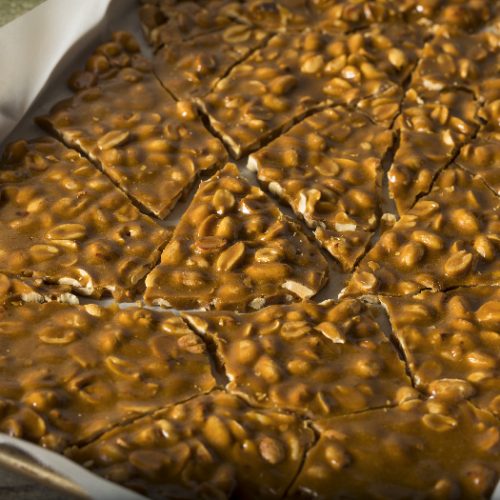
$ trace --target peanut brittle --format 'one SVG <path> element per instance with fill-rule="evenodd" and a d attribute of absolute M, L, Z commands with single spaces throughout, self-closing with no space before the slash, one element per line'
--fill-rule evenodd
<path fill-rule="evenodd" d="M 19 141 L 7 146 L 0 167 L 0 273 L 31 278 L 70 286 L 78 294 L 100 297 L 107 290 L 117 299 L 134 296 L 136 283 L 152 268 L 158 257 L 160 249 L 171 233 L 137 210 L 122 192 L 117 189 L 109 179 L 75 151 L 68 149 L 52 138 L 40 138 L 29 142 Z"/>
<path fill-rule="evenodd" d="M 304 32 L 298 35 L 280 34 L 273 37 L 265 47 L 256 51 L 242 63 L 238 65 L 224 78 L 218 82 L 213 91 L 198 102 L 208 116 L 212 128 L 223 140 L 237 158 L 256 149 L 262 144 L 313 110 L 329 104 L 354 104 L 364 98 L 381 94 L 395 83 L 402 83 L 417 59 L 419 38 L 416 33 L 408 27 L 402 28 L 395 24 L 374 26 L 370 29 L 349 34 L 328 34 L 317 32 Z"/>
<path fill-rule="evenodd" d="M 423 289 L 441 290 L 457 286 L 487 285 L 500 284 L 500 198 L 493 194 L 483 181 L 456 167 L 451 167 L 441 173 L 429 194 L 421 199 L 397 221 L 391 230 L 386 231 L 375 245 L 361 261 L 343 294 L 348 295 L 374 294 L 395 295 L 413 294 Z"/>
<path fill-rule="evenodd" d="M 490 19 L 491 13 L 491 0 L 403 0 L 398 2 L 399 9 L 410 22 L 416 21 L 420 23 L 431 24 L 443 24 L 455 28 L 459 28 L 467 30 L 476 30 L 486 23 Z"/>
<path fill-rule="evenodd" d="M 404 351 L 411 374 L 417 386 L 430 394 L 451 398 L 459 396 L 470 398 L 479 407 L 500 416 L 500 288 L 492 287 L 476 287 L 436 293 L 425 291 L 413 297 L 383 297 L 382 302 L 387 307 L 394 332 Z"/>
<path fill-rule="evenodd" d="M 400 13 L 394 0 L 311 0 L 311 7 L 316 23 L 315 27 L 322 30 L 329 31 L 349 31 L 359 29 L 375 23 L 379 23 L 391 21 L 401 22 L 402 20 Z"/>
<path fill-rule="evenodd" d="M 392 143 L 392 132 L 374 124 L 363 114 L 338 107 L 328 109 L 307 118 L 265 147 L 249 157 L 248 168 L 256 170 L 258 179 L 273 193 L 288 203 L 297 215 L 303 218 L 310 227 L 314 229 L 316 238 L 341 264 L 346 273 L 351 270 L 358 259 L 364 252 L 377 225 L 377 189 L 381 175 L 380 164 L 382 158 Z"/>
<path fill-rule="evenodd" d="M 35 279 L 23 277 L 22 279 L 12 276 L 6 274 L 0 273 L 0 305 L 15 303 L 34 302 L 39 303 L 48 302 L 53 300 L 74 305 L 79 303 L 78 298 L 71 293 L 71 287 L 68 285 L 49 285 L 45 283 L 40 279 Z"/>
<path fill-rule="evenodd" d="M 122 421 L 208 391 L 214 387 L 215 383 L 205 345 L 178 316 L 165 312 L 155 312 L 137 307 L 125 309 L 105 308 L 95 305 L 73 306 L 52 302 L 45 304 L 32 304 L 0 308 L 0 347 L 2 354 L 0 373 L 0 399 L 6 398 L 32 408 L 46 423 L 47 428 L 54 428 L 56 432 L 41 435 L 38 443 L 50 448 L 60 449 L 65 445 L 84 441 Z M 21 437 L 25 436 L 23 422 L 14 418 L 2 419 L 0 409 L 0 430 Z"/>
<path fill-rule="evenodd" d="M 456 163 L 473 174 L 479 175 L 493 191 L 500 195 L 500 99 L 490 103 L 480 110 L 480 116 L 485 122 L 480 128 L 476 138 L 462 148 L 459 155 L 456 160 Z"/>
<path fill-rule="evenodd" d="M 389 193 L 394 200 L 399 213 L 403 213 L 412 206 L 420 195 L 429 191 L 436 174 L 452 161 L 459 149 L 476 131 L 479 125 L 477 116 L 478 104 L 470 93 L 460 90 L 456 90 L 426 93 L 423 100 L 414 89 L 409 89 L 402 106 L 402 111 L 396 122 L 396 126 L 400 131 L 400 142 L 388 174 Z"/>
<path fill-rule="evenodd" d="M 319 441 L 308 454 L 304 466 L 290 491 L 289 498 L 340 499 L 364 498 L 369 499 L 463 498 L 486 499 L 491 495 L 500 474 L 500 439 L 499 424 L 492 416 L 473 407 L 464 401 L 455 407 L 436 400 L 423 401 L 411 400 L 396 408 L 368 411 L 360 414 L 323 420 L 316 425 L 321 435 Z"/>
<path fill-rule="evenodd" d="M 102 476 L 139 491 L 154 499 L 175 498 L 237 498 L 243 500 L 281 498 L 297 473 L 306 448 L 313 442 L 313 434 L 298 417 L 282 413 L 252 409 L 236 397 L 220 392 L 215 392 L 163 410 L 152 417 L 145 417 L 129 425 L 118 427 L 82 449 L 74 449 L 69 456 Z"/>
<path fill-rule="evenodd" d="M 146 36 L 151 45 L 156 48 L 171 43 L 176 40 L 190 40 L 207 34 L 226 29 L 237 33 L 247 27 L 259 28 L 268 31 L 301 30 L 309 26 L 313 19 L 308 4 L 308 0 L 202 0 L 198 1 L 180 0 L 142 0 L 143 4 L 139 11 L 139 16 Z"/>
<path fill-rule="evenodd" d="M 244 25 L 234 25 L 223 30 L 197 37 L 188 41 L 170 42 L 155 54 L 154 71 L 164 86 L 178 98 L 183 99 L 188 99 L 193 96 L 202 96 L 208 93 L 220 78 L 224 77 L 232 67 L 246 56 L 253 50 L 263 44 L 267 37 L 266 33 L 260 30 L 256 30 Z"/>
<path fill-rule="evenodd" d="M 122 189 L 146 209 L 159 217 L 166 216 L 178 200 L 192 185 L 199 172 L 221 166 L 226 159 L 227 155 L 221 142 L 209 134 L 203 125 L 193 105 L 186 101 L 175 102 L 164 89 L 152 71 L 150 63 L 139 54 L 139 47 L 131 35 L 123 32 L 114 33 L 113 41 L 100 46 L 87 62 L 86 69 L 76 74 L 71 81 L 71 86 L 76 92 L 74 96 L 57 104 L 48 115 L 38 119 L 38 123 L 59 137 L 67 144 L 78 149 L 98 163 L 104 172 Z"/>
<path fill-rule="evenodd" d="M 139 16 L 143 29 L 150 44 L 157 48 L 173 40 L 188 39 L 227 27 L 231 24 L 235 12 L 240 8 L 237 1 L 232 0 L 141 0 L 141 6 L 139 10 Z"/>
<path fill-rule="evenodd" d="M 474 92 L 475 97 L 489 101 L 500 98 L 500 90 L 495 86 L 499 82 L 500 54 L 500 35 L 490 32 L 483 32 L 476 34 L 469 34 L 449 28 L 443 27 L 437 30 L 436 36 L 424 46 L 421 57 L 413 74 L 411 85 L 414 89 L 423 94 L 427 91 L 434 92 L 453 87 L 466 88 Z"/>
<path fill-rule="evenodd" d="M 190 206 L 183 215 L 175 230 L 172 238 L 162 253 L 161 262 L 147 277 L 145 298 L 149 303 L 185 308 L 195 307 L 244 310 L 248 308 L 258 309 L 267 303 L 275 303 L 313 296 L 326 283 L 328 268 L 327 263 L 317 247 L 302 233 L 298 225 L 284 216 L 276 205 L 259 189 L 248 184 L 239 174 L 235 165 L 229 164 L 210 179 L 202 183 Z"/>
<path fill-rule="evenodd" d="M 313 19 L 309 6 L 309 0 L 240 0 L 241 4 L 236 16 L 240 21 L 257 26 L 268 31 L 301 30 L 310 26 Z"/>
<path fill-rule="evenodd" d="M 202 336 L 208 336 L 216 343 L 217 353 L 229 379 L 227 389 L 245 398 L 253 405 L 295 411 L 314 417 L 351 413 L 395 403 L 415 395 L 395 349 L 383 331 L 383 316 L 379 307 L 369 306 L 357 300 L 346 300 L 339 303 L 303 303 L 286 306 L 271 306 L 256 312 L 243 315 L 225 312 L 185 313 L 184 317 Z"/>

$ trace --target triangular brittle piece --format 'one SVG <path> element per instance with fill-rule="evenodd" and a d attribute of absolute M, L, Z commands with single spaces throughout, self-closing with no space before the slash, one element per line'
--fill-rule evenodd
<path fill-rule="evenodd" d="M 315 424 L 320 439 L 309 452 L 303 467 L 287 496 L 291 499 L 313 498 L 319 500 L 362 499 L 382 499 L 401 500 L 431 498 L 490 498 L 500 476 L 500 464 L 498 459 L 499 433 L 497 419 L 465 402 L 455 405 L 432 399 L 427 401 L 411 400 L 395 408 L 368 411 L 355 415 L 321 420 Z"/>
<path fill-rule="evenodd" d="M 200 171 L 216 168 L 224 163 L 227 155 L 220 141 L 209 134 L 191 103 L 184 101 L 176 102 L 162 86 L 152 71 L 151 64 L 139 54 L 139 46 L 130 34 L 120 32 L 114 34 L 113 41 L 99 46 L 87 62 L 85 71 L 77 72 L 69 83 L 75 93 L 74 97 L 56 104 L 48 115 L 38 118 L 38 123 L 61 138 L 66 144 L 76 148 L 98 163 L 104 172 L 124 191 L 150 212 L 160 217 L 166 216 L 178 200 L 192 185 Z"/>
<path fill-rule="evenodd" d="M 476 131 L 479 125 L 477 116 L 478 104 L 469 92 L 456 90 L 427 93 L 421 97 L 414 89 L 409 89 L 402 105 L 402 111 L 396 122 L 396 126 L 400 131 L 400 139 L 399 146 L 387 175 L 390 195 L 394 200 L 399 213 L 403 213 L 412 206 L 420 195 L 428 192 L 436 175 L 451 161 L 461 147 Z"/>
<path fill-rule="evenodd" d="M 192 202 L 176 227 L 173 238 L 163 251 L 161 262 L 147 277 L 145 298 L 150 303 L 186 308 L 195 307 L 244 310 L 250 308 L 258 309 L 267 303 L 283 302 L 313 296 L 326 282 L 328 265 L 316 246 L 301 232 L 299 226 L 284 216 L 276 205 L 259 189 L 250 185 L 238 175 L 236 165 L 228 164 L 223 170 L 201 185 Z"/>
<path fill-rule="evenodd" d="M 251 500 L 260 499 L 277 500 L 282 498 L 298 472 L 306 451 L 314 440 L 314 433 L 296 415 L 253 409 L 235 396 L 217 391 L 208 395 L 198 397 L 114 429 L 87 446 L 69 451 L 69 456 L 102 476 L 139 491 L 154 499 L 228 499 Z"/>
<path fill-rule="evenodd" d="M 485 287 L 460 288 L 446 293 L 425 291 L 413 297 L 383 297 L 382 301 L 387 307 L 394 333 L 403 349 L 413 379 L 418 387 L 431 395 L 453 397 L 462 396 L 470 399 L 475 405 L 500 417 L 500 367 L 498 363 L 500 356 L 500 287 Z"/>
<path fill-rule="evenodd" d="M 383 324 L 387 322 L 380 306 L 367 305 L 357 300 L 347 300 L 337 303 L 303 303 L 284 306 L 270 306 L 257 312 L 241 315 L 225 312 L 186 313 L 185 317 L 198 332 L 215 342 L 218 356 L 229 380 L 227 389 L 245 398 L 253 405 L 295 411 L 314 417 L 345 414 L 397 403 L 415 394 L 396 350 L 385 333 Z"/>
<path fill-rule="evenodd" d="M 268 36 L 264 31 L 253 29 L 245 25 L 233 25 L 223 30 L 203 35 L 187 41 L 178 41 L 174 40 L 168 43 L 156 53 L 154 61 L 154 69 L 156 74 L 166 88 L 179 99 L 188 99 L 194 96 L 203 96 L 211 90 L 218 80 L 225 76 L 230 69 L 255 49 L 264 43 Z"/>
<path fill-rule="evenodd" d="M 0 273 L 70 286 L 78 294 L 99 297 L 106 291 L 111 293 L 117 300 L 134 297 L 136 285 L 153 266 L 159 255 L 160 249 L 168 239 L 171 232 L 140 212 L 110 180 L 79 154 L 50 137 L 27 141 L 18 141 L 6 147 L 0 167 Z"/>
<path fill-rule="evenodd" d="M 381 175 L 380 164 L 382 158 L 392 143 L 392 133 L 384 127 L 373 124 L 365 115 L 338 107 L 325 110 L 306 119 L 272 142 L 249 157 L 248 168 L 257 171 L 257 178 L 272 192 L 288 203 L 297 215 L 303 218 L 310 227 L 314 229 L 316 238 L 341 264 L 345 272 L 349 272 L 365 250 L 377 225 L 378 217 L 377 190 Z"/>
<path fill-rule="evenodd" d="M 430 194 L 422 198 L 389 230 L 384 233 L 375 245 L 362 260 L 344 292 L 347 295 L 379 294 L 396 295 L 412 294 L 426 288 L 440 290 L 455 286 L 472 285 L 500 284 L 500 198 L 493 194 L 480 178 L 475 177 L 456 167 L 451 167 L 440 174 Z"/>
<path fill-rule="evenodd" d="M 30 439 L 48 448 L 62 450 L 69 444 L 81 443 L 126 420 L 209 391 L 215 386 L 205 345 L 181 318 L 169 312 L 160 312 L 134 307 L 123 309 L 116 307 L 106 308 L 95 305 L 74 306 L 53 302 L 45 304 L 30 304 L 0 308 L 0 349 L 3 354 L 0 369 L 1 398 L 30 407 L 38 414 L 38 418 L 29 420 L 9 418 L 4 413 L 3 401 L 0 401 L 0 431 Z M 34 436 L 30 435 L 35 420 L 39 430 Z"/>
<path fill-rule="evenodd" d="M 305 31 L 298 35 L 289 33 L 279 34 L 272 38 L 265 47 L 256 51 L 241 64 L 237 65 L 227 76 L 219 81 L 211 93 L 199 100 L 200 105 L 209 117 L 211 126 L 231 150 L 236 158 L 255 150 L 262 144 L 303 117 L 312 110 L 331 104 L 343 104 L 354 105 L 364 98 L 380 95 L 396 83 L 401 84 L 408 75 L 417 58 L 420 40 L 415 30 L 394 25 L 374 25 L 369 29 L 347 34 L 329 34 L 311 31 Z"/>

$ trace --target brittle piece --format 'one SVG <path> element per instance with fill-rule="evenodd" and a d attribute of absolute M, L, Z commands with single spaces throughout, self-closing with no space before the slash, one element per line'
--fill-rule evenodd
<path fill-rule="evenodd" d="M 419 195 L 428 192 L 437 173 L 449 164 L 460 148 L 476 131 L 479 125 L 477 116 L 478 104 L 469 92 L 459 90 L 425 93 L 423 100 L 414 89 L 409 89 L 402 105 L 402 111 L 396 122 L 396 127 L 400 129 L 400 142 L 388 174 L 389 194 L 394 200 L 399 213 L 403 213 L 413 205 Z"/>
<path fill-rule="evenodd" d="M 500 97 L 499 90 L 494 84 L 499 81 L 500 53 L 500 35 L 490 32 L 483 32 L 476 34 L 469 34 L 449 28 L 443 27 L 438 29 L 435 37 L 425 45 L 420 59 L 412 77 L 411 86 L 420 93 L 424 94 L 428 91 L 434 92 L 453 87 L 464 87 L 473 91 L 477 98 L 491 101 Z"/>
<path fill-rule="evenodd" d="M 215 384 L 204 342 L 191 331 L 183 320 L 171 313 L 157 312 L 135 307 L 121 310 L 117 307 L 105 308 L 92 304 L 84 306 L 73 306 L 53 302 L 45 304 L 30 304 L 0 308 L 0 349 L 3 354 L 0 370 L 0 396 L 33 408 L 55 433 L 49 432 L 34 440 L 41 445 L 59 450 L 68 444 L 80 443 L 120 422 L 142 414 L 211 390 Z M 25 437 L 25 425 L 17 419 L 2 420 L 0 409 L 0 429 L 18 437 Z"/>
<path fill-rule="evenodd" d="M 208 93 L 220 78 L 224 77 L 233 66 L 249 54 L 253 50 L 263 44 L 267 37 L 265 32 L 242 25 L 235 24 L 223 30 L 197 37 L 188 41 L 173 41 L 168 43 L 155 54 L 154 71 L 164 86 L 178 98 L 183 99 L 188 99 L 193 96 L 202 96 Z"/>
<path fill-rule="evenodd" d="M 275 30 L 279 31 L 288 30 L 301 30 L 310 26 L 313 19 L 309 6 L 309 0 L 241 0 L 241 6 L 236 16 L 239 20 L 266 30 Z"/>
<path fill-rule="evenodd" d="M 436 293 L 425 291 L 413 297 L 382 297 L 382 301 L 388 310 L 394 333 L 402 346 L 411 374 L 417 386 L 430 394 L 453 400 L 463 398 L 469 398 L 479 407 L 500 416 L 500 288 L 492 287 L 476 287 Z"/>
<path fill-rule="evenodd" d="M 143 29 L 150 44 L 157 48 L 173 40 L 188 39 L 230 26 L 235 13 L 240 9 L 238 2 L 234 0 L 141 0 L 141 6 L 139 10 L 139 16 Z"/>
<path fill-rule="evenodd" d="M 461 149 L 460 154 L 456 159 L 456 163 L 470 172 L 478 175 L 495 191 L 500 195 L 500 99 L 490 103 L 480 110 L 480 116 L 485 122 L 480 128 L 476 138 Z"/>
<path fill-rule="evenodd" d="M 160 249 L 171 233 L 137 210 L 120 190 L 88 161 L 77 153 L 51 138 L 40 138 L 29 142 L 19 141 L 8 146 L 4 153 L 0 169 L 0 272 L 10 275 L 29 277 L 45 282 L 71 286 L 76 293 L 100 298 L 104 291 L 110 292 L 117 299 L 134 296 L 136 284 L 152 267 L 158 258 Z"/>
<path fill-rule="evenodd" d="M 462 29 L 475 31 L 483 25 L 490 19 L 491 13 L 491 0 L 403 0 L 398 2 L 400 10 L 411 23 L 415 21 L 425 24 L 443 24 L 455 28 L 457 27 Z"/>
<path fill-rule="evenodd" d="M 419 40 L 416 32 L 409 28 L 394 24 L 374 26 L 370 29 L 349 34 L 328 34 L 317 32 L 304 32 L 299 35 L 280 34 L 272 38 L 264 48 L 258 50 L 242 63 L 236 66 L 226 77 L 219 81 L 212 92 L 198 101 L 209 117 L 212 128 L 220 135 L 235 157 L 239 157 L 258 148 L 262 144 L 312 111 L 328 104 L 354 104 L 364 98 L 381 94 L 396 83 L 400 83 L 405 79 L 416 60 Z"/>
<path fill-rule="evenodd" d="M 430 194 L 422 198 L 396 222 L 392 229 L 385 232 L 380 239 L 361 261 L 343 294 L 348 295 L 359 295 L 376 293 L 388 295 L 399 295 L 412 294 L 424 289 L 441 290 L 456 286 L 500 284 L 500 201 L 481 180 L 456 167 L 451 167 L 440 174 Z"/>
<path fill-rule="evenodd" d="M 274 303 L 312 297 L 326 283 L 328 266 L 318 248 L 302 233 L 298 225 L 284 216 L 276 205 L 259 189 L 248 184 L 239 174 L 235 164 L 229 164 L 207 181 L 202 183 L 191 204 L 176 227 L 173 237 L 162 253 L 161 262 L 147 277 L 145 298 L 149 303 L 185 308 L 195 307 L 244 310 L 248 308 L 258 309 L 267 303 Z"/>
<path fill-rule="evenodd" d="M 383 331 L 384 316 L 379 307 L 367 305 L 357 300 L 346 300 L 339 303 L 330 302 L 321 304 L 303 303 L 286 306 L 271 306 L 257 312 L 241 315 L 225 312 L 187 313 L 183 315 L 196 330 L 216 343 L 217 353 L 229 379 L 227 389 L 242 396 L 254 405 L 295 411 L 314 417 L 343 414 L 394 404 L 406 398 L 416 397 L 395 349 Z"/>
<path fill-rule="evenodd" d="M 320 435 L 319 441 L 308 454 L 304 466 L 290 491 L 289 498 L 339 499 L 354 498 L 378 499 L 385 498 L 405 500 L 411 498 L 463 498 L 486 499 L 491 495 L 500 474 L 500 435 L 498 422 L 492 416 L 473 407 L 465 402 L 454 407 L 435 400 L 423 401 L 413 399 L 396 408 L 375 410 L 338 418 L 325 419 L 317 424 Z"/>
<path fill-rule="evenodd" d="M 227 157 L 223 145 L 205 129 L 193 105 L 185 101 L 175 102 L 162 86 L 152 71 L 150 63 L 139 54 L 139 46 L 130 34 L 120 32 L 113 34 L 113 41 L 100 46 L 87 62 L 85 71 L 77 72 L 72 79 L 70 84 L 76 95 L 57 104 L 47 116 L 38 118 L 38 123 L 61 138 L 65 143 L 80 150 L 99 164 L 103 171 L 123 190 L 149 211 L 160 217 L 166 216 L 181 196 L 189 190 L 199 172 L 221 166 Z"/>
<path fill-rule="evenodd" d="M 244 500 L 259 498 L 281 498 L 297 473 L 299 469 L 305 450 L 313 442 L 313 434 L 300 419 L 292 415 L 250 408 L 238 398 L 222 392 L 215 392 L 209 395 L 199 397 L 157 413 L 154 417 L 146 417 L 126 426 L 116 428 L 82 449 L 76 449 L 69 453 L 71 458 L 89 467 L 95 472 L 111 480 L 140 491 L 152 499 L 177 498 L 236 498 Z"/>
<path fill-rule="evenodd" d="M 364 252 L 377 225 L 378 216 L 377 189 L 381 175 L 380 166 L 381 160 L 392 143 L 392 133 L 384 127 L 375 125 L 362 113 L 349 111 L 344 108 L 338 107 L 327 109 L 304 120 L 268 145 L 249 157 L 248 168 L 256 170 L 258 179 L 272 192 L 288 203 L 297 215 L 303 217 L 307 224 L 314 229 L 316 238 L 341 264 L 345 272 L 349 272 Z"/>
<path fill-rule="evenodd" d="M 395 0 L 311 0 L 311 9 L 315 18 L 317 28 L 327 31 L 349 31 L 359 29 L 375 23 L 390 22 L 403 22 Z"/>
<path fill-rule="evenodd" d="M 77 297 L 71 293 L 71 287 L 68 285 L 48 285 L 40 279 L 24 278 L 20 279 L 6 274 L 0 273 L 0 304 L 16 303 L 21 302 L 32 302 L 41 303 L 55 300 L 63 303 L 78 304 L 79 302 Z"/>

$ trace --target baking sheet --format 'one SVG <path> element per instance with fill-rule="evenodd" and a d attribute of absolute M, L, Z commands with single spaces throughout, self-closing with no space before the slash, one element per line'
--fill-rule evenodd
<path fill-rule="evenodd" d="M 151 56 L 151 49 L 145 44 L 134 7 L 136 0 L 47 0 L 45 3 L 0 29 L 0 152 L 9 141 L 24 138 L 33 138 L 45 133 L 33 124 L 34 117 L 48 112 L 53 104 L 71 94 L 66 86 L 67 76 L 81 67 L 96 45 L 109 39 L 111 32 L 118 29 L 130 31 L 135 34 L 145 54 Z M 112 499 L 135 500 L 143 497 L 101 478 L 63 457 L 25 441 L 0 434 L 0 463 L 60 488 L 72 496 L 85 496 L 97 499 Z M 347 277 L 329 257 L 331 265 L 330 283 L 314 298 L 319 301 L 329 298 L 335 298 L 344 286 Z M 175 225 L 193 197 L 194 189 L 188 198 L 180 202 L 164 222 L 165 225 Z M 256 185 L 255 176 L 245 168 L 245 162 L 239 161 L 241 172 L 252 184 Z M 113 300 L 97 301 L 79 298 L 81 303 L 95 302 L 105 305 Z M 492 498 L 500 500 L 500 482 Z M 290 208 L 281 206 L 284 213 L 292 215 Z M 131 306 L 124 303 L 120 307 Z"/>

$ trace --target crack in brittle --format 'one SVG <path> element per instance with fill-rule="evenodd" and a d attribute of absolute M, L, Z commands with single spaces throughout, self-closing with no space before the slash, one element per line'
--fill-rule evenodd
<path fill-rule="evenodd" d="M 76 449 L 81 449 L 97 441 L 107 434 L 112 432 L 117 429 L 130 425 L 146 417 L 153 417 L 168 408 L 171 408 L 183 404 L 185 404 L 197 398 L 206 396 L 221 389 L 214 387 L 208 391 L 193 395 L 183 400 L 143 412 L 138 415 L 134 415 L 116 423 L 98 433 L 90 438 L 81 440 L 70 446 L 67 446 L 61 453 L 65 455 L 68 451 Z"/>

